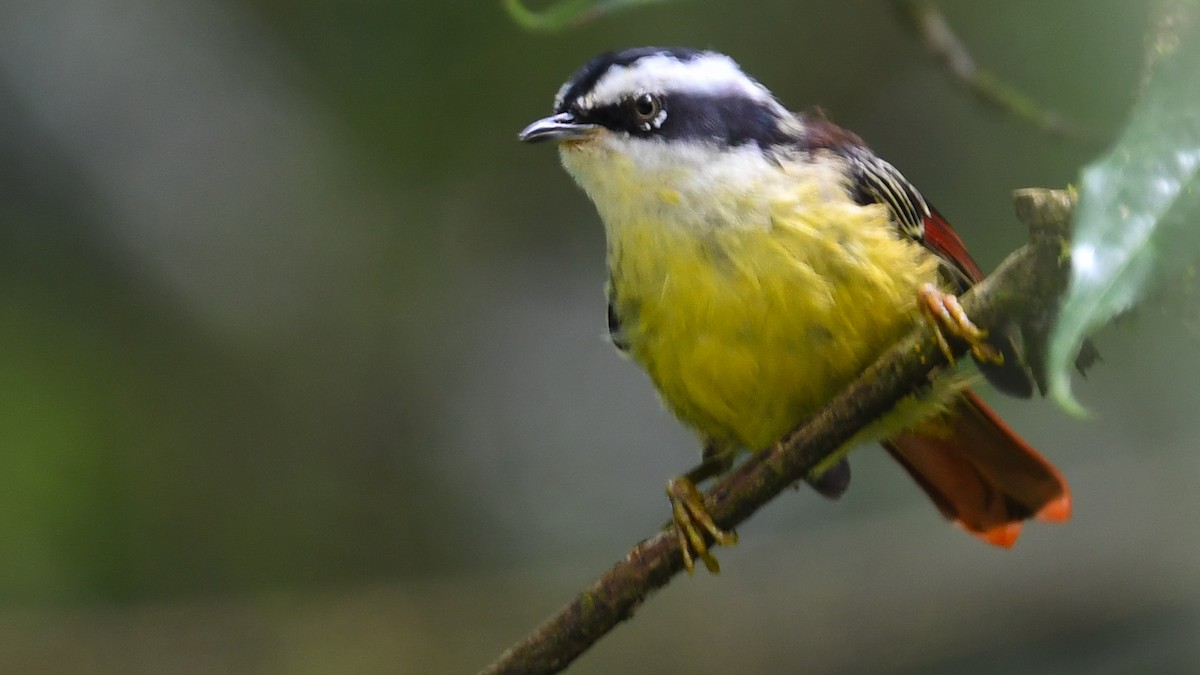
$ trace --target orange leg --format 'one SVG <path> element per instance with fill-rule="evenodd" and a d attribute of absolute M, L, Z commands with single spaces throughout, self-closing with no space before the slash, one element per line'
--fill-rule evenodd
<path fill-rule="evenodd" d="M 703 496 L 695 484 L 727 471 L 732 462 L 732 454 L 719 452 L 716 448 L 710 446 L 705 449 L 704 461 L 686 474 L 667 481 L 666 491 L 672 507 L 673 521 L 687 572 L 691 574 L 694 569 L 694 558 L 699 557 L 710 573 L 719 573 L 720 565 L 710 552 L 706 534 L 718 545 L 729 546 L 736 544 L 738 535 L 734 532 L 722 530 L 716 525 L 704 504 Z"/>
<path fill-rule="evenodd" d="M 932 325 L 939 347 L 952 365 L 955 360 L 947 338 L 948 334 L 969 344 L 973 356 L 981 363 L 1003 363 L 1003 356 L 997 348 L 986 342 L 987 331 L 976 326 L 969 318 L 956 297 L 937 288 L 930 282 L 922 285 L 918 291 L 918 304 L 922 312 Z"/>

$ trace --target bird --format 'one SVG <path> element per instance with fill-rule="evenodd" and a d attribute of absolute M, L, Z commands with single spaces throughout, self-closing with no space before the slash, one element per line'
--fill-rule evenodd
<path fill-rule="evenodd" d="M 963 311 L 956 298 L 985 276 L 956 232 L 894 166 L 879 157 L 855 134 L 832 123 L 820 109 L 793 113 L 725 53 L 679 47 L 638 47 L 604 53 L 583 64 L 557 91 L 551 115 L 529 124 L 517 137 L 525 143 L 556 143 L 563 166 L 592 202 L 606 230 L 607 322 L 611 343 L 645 370 L 667 408 L 700 437 L 703 458 L 695 468 L 666 482 L 673 522 L 688 573 L 698 557 L 712 573 L 720 568 L 705 535 L 721 546 L 736 543 L 736 533 L 716 527 L 696 485 L 730 470 L 739 454 L 766 450 L 828 402 L 919 321 L 931 321 L 944 349 L 958 339 L 970 344 L 978 374 L 946 367 L 816 469 L 805 479 L 823 495 L 838 498 L 850 484 L 846 451 L 866 440 L 879 440 L 947 518 L 989 544 L 1011 548 L 1028 518 L 1061 523 L 1071 516 L 1071 494 L 1060 472 L 1005 424 L 971 389 L 983 378 L 1005 394 L 1030 397 L 1034 384 L 1016 326 L 977 327 Z"/>

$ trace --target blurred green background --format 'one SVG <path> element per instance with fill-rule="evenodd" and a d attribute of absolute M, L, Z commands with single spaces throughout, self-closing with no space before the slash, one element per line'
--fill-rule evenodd
<path fill-rule="evenodd" d="M 66 0 L 48 3 L 0 2 L 0 450 L 0 673 L 446 673 L 476 671 L 667 518 L 663 481 L 696 461 L 696 442 L 659 405 L 645 377 L 604 343 L 603 234 L 591 206 L 560 169 L 552 149 L 520 147 L 515 132 L 547 111 L 559 83 L 596 52 L 642 44 L 680 44 L 725 50 L 794 108 L 819 104 L 900 167 L 955 224 L 987 269 L 1025 238 L 1011 215 L 1011 188 L 1066 185 L 1102 148 L 1049 138 L 981 106 L 932 63 L 884 2 L 728 0 L 658 4 L 551 36 L 521 32 L 494 2 L 347 2 Z M 1012 425 L 1057 463 L 1072 484 L 1077 516 L 1066 526 L 1031 525 L 1013 551 L 991 550 L 945 524 L 913 483 L 874 447 L 855 453 L 855 485 L 838 504 L 803 491 L 783 496 L 741 530 L 742 544 L 721 554 L 725 574 L 679 579 L 575 665 L 576 673 L 661 672 L 1185 672 L 1200 669 L 1200 435 L 1197 339 L 1176 308 L 1154 307 L 1098 337 L 1105 360 L 1076 391 L 1099 417 L 1083 424 L 1042 401 L 993 400 Z M 1104 139 L 1118 132 L 1136 91 L 1147 5 L 1125 0 L 957 2 L 941 6 L 980 62 Z"/>

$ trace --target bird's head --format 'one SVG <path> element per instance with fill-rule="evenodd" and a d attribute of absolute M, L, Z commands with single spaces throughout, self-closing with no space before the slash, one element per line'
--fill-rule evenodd
<path fill-rule="evenodd" d="M 707 190 L 710 185 L 730 186 L 744 180 L 759 180 L 770 163 L 770 154 L 800 135 L 803 124 L 776 100 L 769 90 L 743 72 L 731 58 L 720 53 L 679 48 L 644 47 L 607 53 L 592 59 L 563 84 L 554 100 L 554 114 L 529 125 L 518 136 L 524 142 L 556 141 L 565 166 L 603 211 L 604 202 L 614 198 L 627 200 L 631 187 Z"/>

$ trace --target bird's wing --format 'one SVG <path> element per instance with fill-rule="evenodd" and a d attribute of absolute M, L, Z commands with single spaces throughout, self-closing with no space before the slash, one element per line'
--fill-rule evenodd
<path fill-rule="evenodd" d="M 983 272 L 967 251 L 965 245 L 951 226 L 937 211 L 930 206 L 912 184 L 894 167 L 864 147 L 849 148 L 845 154 L 850 168 L 851 190 L 855 199 L 864 204 L 877 203 L 887 206 L 895 224 L 904 235 L 921 243 L 941 260 L 946 271 L 961 293 L 985 277 Z"/>
<path fill-rule="evenodd" d="M 951 226 L 891 164 L 881 159 L 863 145 L 845 147 L 842 151 L 848 162 L 852 196 L 862 204 L 878 203 L 887 206 L 894 223 L 903 235 L 919 242 L 939 258 L 945 275 L 961 294 L 985 277 L 982 270 L 969 254 L 965 245 Z M 1003 354 L 1003 363 L 980 363 L 980 369 L 995 388 L 1015 396 L 1028 398 L 1033 392 L 1032 376 L 1021 355 L 1021 337 L 1016 325 L 994 326 L 989 342 Z"/>
<path fill-rule="evenodd" d="M 847 163 L 850 195 L 861 204 L 879 203 L 887 207 L 894 223 L 903 235 L 921 243 L 942 261 L 945 273 L 961 294 L 984 277 L 983 273 L 951 226 L 925 200 L 919 192 L 894 166 L 875 155 L 857 135 L 829 121 L 820 110 L 798 115 L 799 127 L 793 146 L 803 152 L 827 151 L 843 158 Z"/>
<path fill-rule="evenodd" d="M 983 272 L 967 251 L 965 245 L 945 219 L 929 205 L 917 190 L 896 168 L 873 153 L 857 135 L 830 122 L 820 111 L 799 115 L 793 148 L 804 153 L 829 152 L 846 161 L 849 194 L 860 204 L 881 204 L 888 208 L 894 224 L 902 235 L 919 243 L 938 257 L 946 278 L 962 293 L 984 278 Z M 1034 381 L 1022 357 L 1020 332 L 1015 324 L 993 327 L 988 342 L 1000 350 L 1005 363 L 980 363 L 980 369 L 993 385 L 1010 395 L 1025 397 L 1032 395 Z"/>

